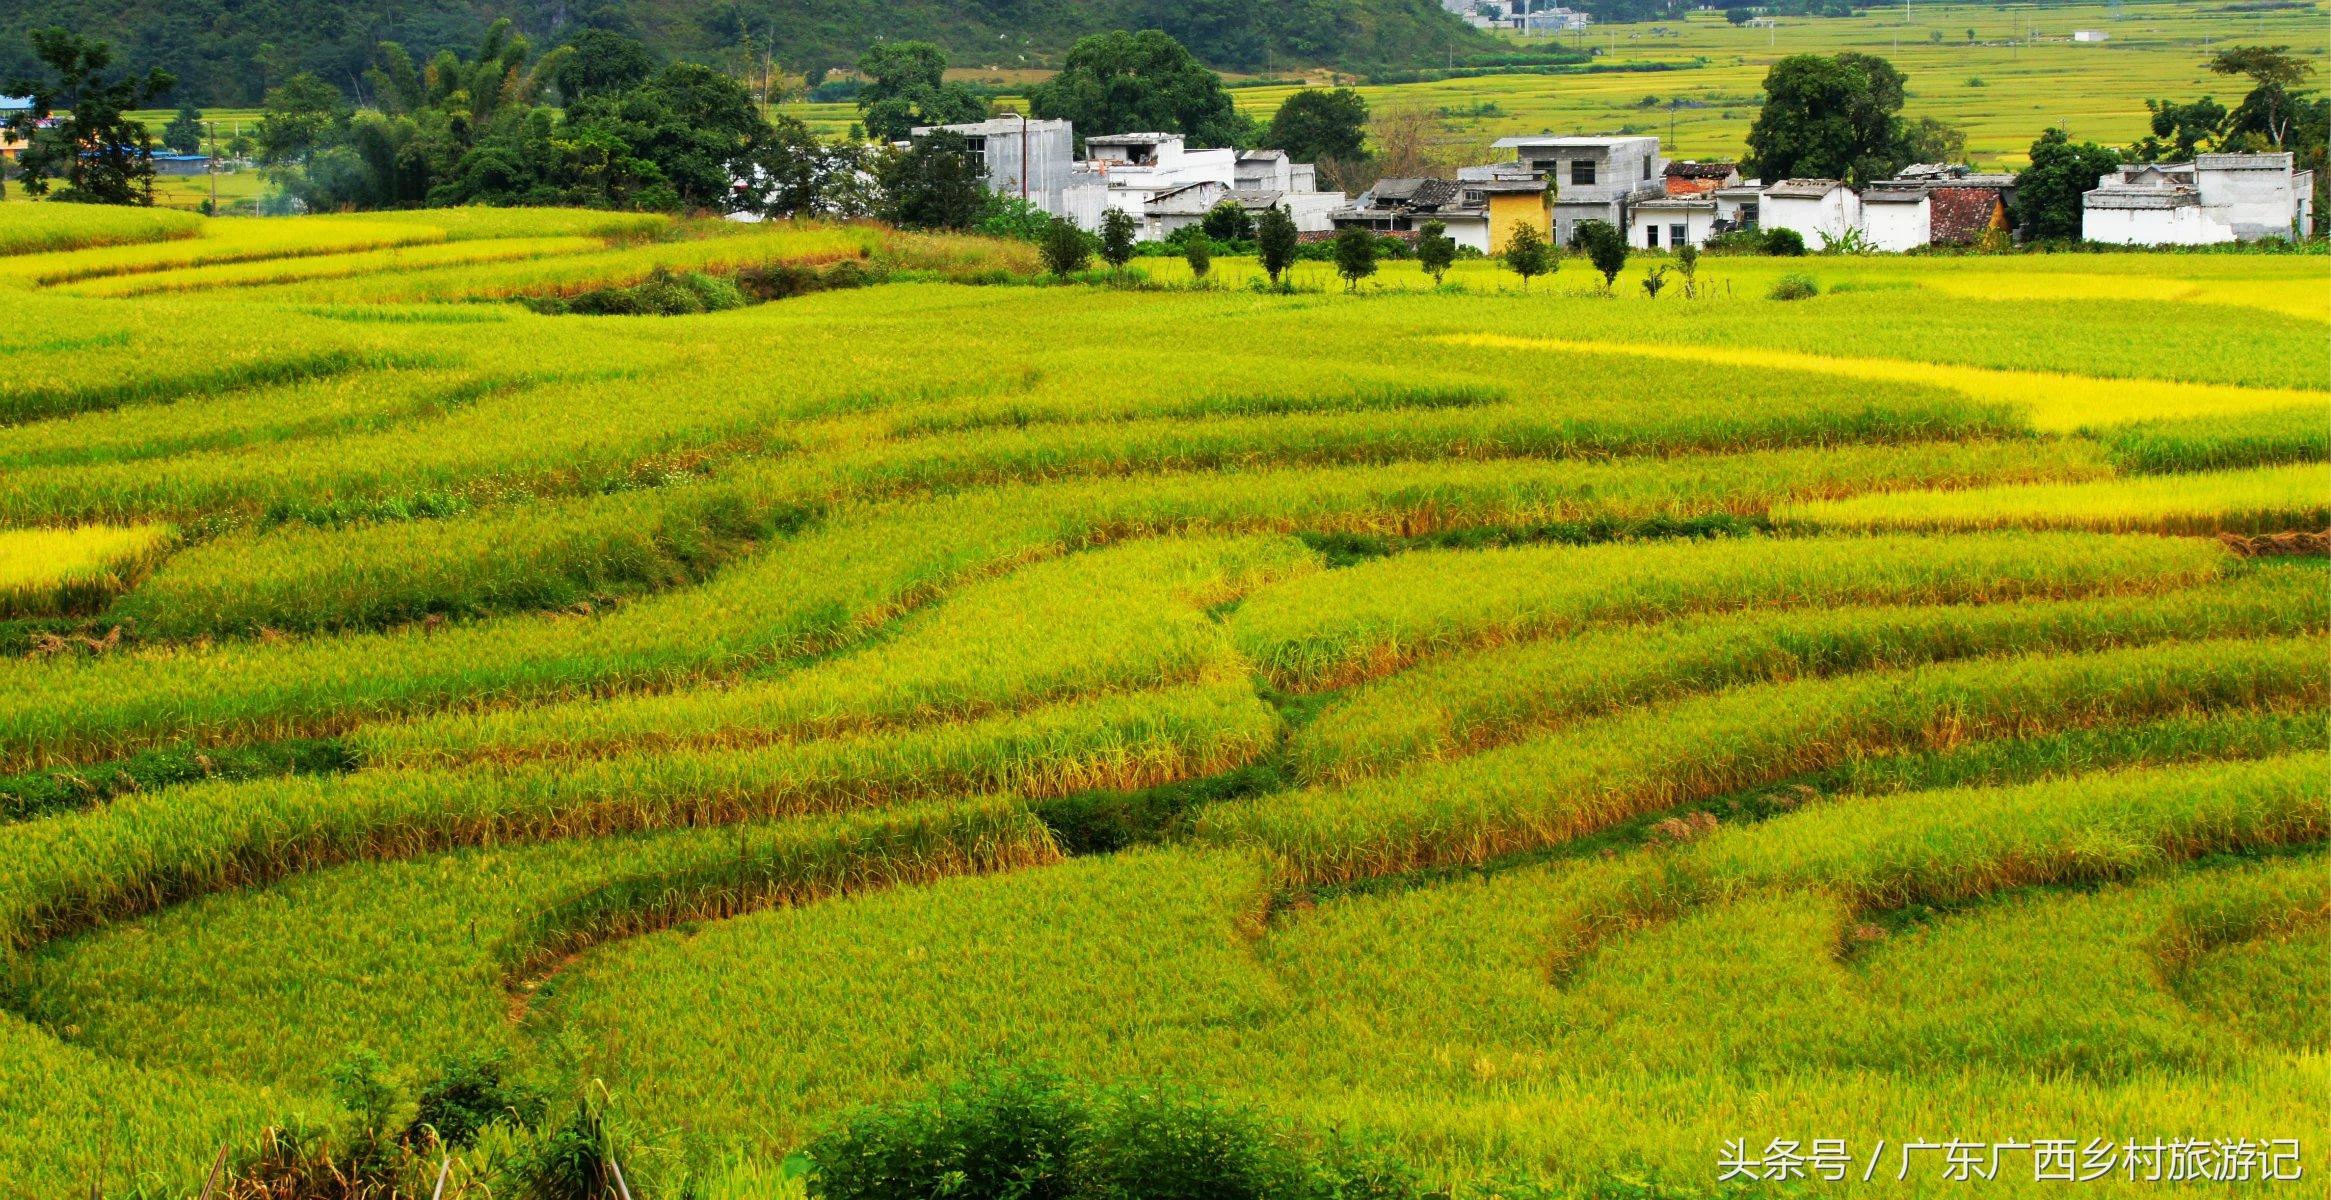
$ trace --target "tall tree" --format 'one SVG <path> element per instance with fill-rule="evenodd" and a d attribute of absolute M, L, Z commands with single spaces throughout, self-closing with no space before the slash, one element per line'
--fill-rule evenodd
<path fill-rule="evenodd" d="M 2188 161 L 2198 152 L 2216 143 L 2225 130 L 2230 111 L 2209 96 L 2199 100 L 2185 103 L 2166 100 L 2147 100 L 2146 104 L 2150 117 L 2150 133 L 2131 146 L 2129 155 L 2135 162 Z"/>
<path fill-rule="evenodd" d="M 268 91 L 258 126 L 257 139 L 262 163 L 277 166 L 302 162 L 347 124 L 350 117 L 349 105 L 338 89 L 313 74 L 302 72 L 287 79 L 284 84 Z"/>
<path fill-rule="evenodd" d="M 568 105 L 591 96 L 623 91 L 638 86 L 654 76 L 662 65 L 658 55 L 643 42 L 616 32 L 588 28 L 567 42 L 558 61 L 546 65 L 542 73 Z"/>
<path fill-rule="evenodd" d="M 1114 133 L 1141 132 L 1181 133 L 1193 146 L 1243 146 L 1252 140 L 1251 122 L 1237 114 L 1222 81 L 1169 35 L 1155 29 L 1136 33 L 1114 31 L 1081 39 L 1069 53 L 1056 76 L 1030 90 L 1030 107 L 1037 118 L 1072 120 L 1079 138 Z"/>
<path fill-rule="evenodd" d="M 67 186 L 56 193 L 56 199 L 109 204 L 150 204 L 152 200 L 152 138 L 143 125 L 127 116 L 128 111 L 158 102 L 170 92 L 175 80 L 159 68 L 142 77 L 113 77 L 111 46 L 58 28 L 43 28 L 29 35 L 33 50 L 46 71 L 45 77 L 14 80 L 9 90 L 32 99 L 30 109 L 9 119 L 10 130 L 28 142 L 17 159 L 25 192 L 38 197 L 49 192 L 51 178 L 64 177 Z M 45 129 L 40 126 L 62 114 L 59 124 Z"/>
<path fill-rule="evenodd" d="M 861 120 L 868 137 L 889 141 L 906 140 L 914 127 L 976 122 L 988 116 L 988 103 L 966 86 L 944 82 L 948 61 L 944 50 L 932 43 L 919 41 L 881 42 L 862 53 L 856 67 L 868 79 L 858 98 Z"/>
<path fill-rule="evenodd" d="M 1366 158 L 1365 139 L 1370 109 L 1361 94 L 1349 88 L 1324 89 L 1306 88 L 1295 92 L 1281 105 L 1263 135 L 1261 145 L 1284 150 L 1298 161 L 1354 163 Z"/>
<path fill-rule="evenodd" d="M 1625 237 L 1615 225 L 1599 220 L 1587 220 L 1579 223 L 1574 232 L 1575 238 L 1593 266 L 1604 277 L 1604 293 L 1609 294 L 1612 290 L 1617 274 L 1624 269 L 1629 250 Z"/>
<path fill-rule="evenodd" d="M 885 215 L 896 225 L 912 229 L 968 229 L 979 218 L 986 194 L 980 164 L 961 135 L 946 131 L 937 131 L 914 138 L 910 147 L 884 158 L 880 171 L 889 199 Z"/>
<path fill-rule="evenodd" d="M 1447 234 L 1445 222 L 1430 218 L 1419 226 L 1416 247 L 1419 264 L 1422 270 L 1434 279 L 1436 286 L 1440 285 L 1446 272 L 1455 260 L 1457 246 Z"/>
<path fill-rule="evenodd" d="M 1257 254 L 1273 286 L 1279 285 L 1284 274 L 1294 261 L 1299 241 L 1299 233 L 1291 216 L 1282 207 L 1274 205 L 1263 212 L 1256 221 Z"/>
<path fill-rule="evenodd" d="M 1770 69 L 1764 83 L 1766 100 L 1748 135 L 1750 155 L 1746 168 L 1769 183 L 1787 178 L 1838 178 L 1860 184 L 1891 175 L 1912 160 L 1909 133 L 1900 113 L 1905 97 L 1905 77 L 1885 59 L 1850 51 L 1830 57 L 1809 54 L 1784 57 Z"/>
<path fill-rule="evenodd" d="M 2208 63 L 2210 70 L 2221 75 L 2246 77 L 2252 81 L 2253 89 L 2231 115 L 2229 133 L 2256 133 L 2277 148 L 2284 147 L 2290 134 L 2301 86 L 2314 71 L 2313 62 L 2289 52 L 2287 45 L 2233 47 L 2217 52 Z"/>
<path fill-rule="evenodd" d="M 202 149 L 205 133 L 201 111 L 191 103 L 183 103 L 163 130 L 162 144 L 176 154 L 196 154 Z"/>
<path fill-rule="evenodd" d="M 1110 265 L 1113 274 L 1120 275 L 1133 256 L 1137 237 L 1137 227 L 1134 219 L 1125 209 L 1110 207 L 1104 215 L 1100 233 L 1101 255 Z"/>
<path fill-rule="evenodd" d="M 1346 282 L 1348 293 L 1356 293 L 1358 281 L 1377 272 L 1377 239 L 1372 231 L 1358 227 L 1347 227 L 1336 234 L 1333 246 L 1334 259 L 1338 273 Z"/>
<path fill-rule="evenodd" d="M 2038 240 L 2078 240 L 2081 236 L 2084 193 L 2097 187 L 2100 179 L 2120 165 L 2121 159 L 2117 151 L 2091 143 L 2074 144 L 2062 128 L 2050 128 L 2031 146 L 2028 166 L 2018 175 L 2015 196 L 2016 217 L 2027 238 Z"/>

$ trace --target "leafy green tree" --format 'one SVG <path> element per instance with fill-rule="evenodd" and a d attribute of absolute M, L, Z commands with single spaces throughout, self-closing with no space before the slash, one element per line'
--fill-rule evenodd
<path fill-rule="evenodd" d="M 1457 247 L 1453 239 L 1448 236 L 1444 222 L 1435 219 L 1424 222 L 1419 228 L 1416 243 L 1417 257 L 1421 268 L 1434 279 L 1436 286 L 1440 285 L 1446 272 L 1455 260 Z"/>
<path fill-rule="evenodd" d="M 1743 168 L 1771 183 L 1785 178 L 1839 178 L 1859 184 L 1892 175 L 1913 159 L 1908 129 L 1899 114 L 1905 99 L 1905 78 L 1887 60 L 1850 51 L 1831 57 L 1807 54 L 1784 57 L 1769 70 L 1764 85 L 1766 100 L 1747 137 L 1751 155 Z"/>
<path fill-rule="evenodd" d="M 963 85 L 944 82 L 948 61 L 944 50 L 929 41 L 906 41 L 877 43 L 858 58 L 857 69 L 868 79 L 858 98 L 864 129 L 868 137 L 890 141 L 907 139 L 914 127 L 967 123 L 987 118 L 989 107 L 985 99 Z"/>
<path fill-rule="evenodd" d="M 1962 129 L 1931 117 L 1921 117 L 1905 126 L 1906 152 L 1910 162 L 1954 164 L 1966 161 L 1967 137 Z"/>
<path fill-rule="evenodd" d="M 1137 238 L 1137 227 L 1133 218 L 1125 209 L 1110 207 L 1104 215 L 1100 232 L 1101 257 L 1109 263 L 1113 273 L 1120 274 L 1132 258 Z"/>
<path fill-rule="evenodd" d="M 1255 222 L 1238 200 L 1226 198 L 1212 207 L 1201 220 L 1201 226 L 1206 237 L 1219 241 L 1240 241 L 1254 237 Z"/>
<path fill-rule="evenodd" d="M 2254 87 L 2230 117 L 2230 133 L 2255 132 L 2279 148 L 2285 145 L 2290 135 L 2300 87 L 2316 68 L 2307 58 L 2290 53 L 2287 45 L 2232 47 L 2218 52 L 2208 61 L 2209 70 L 2221 75 L 2247 77 Z"/>
<path fill-rule="evenodd" d="M 1605 294 L 1609 293 L 1615 284 L 1616 276 L 1624 269 L 1629 250 L 1624 235 L 1610 223 L 1597 220 L 1582 221 L 1576 228 L 1575 237 L 1594 268 L 1603 276 Z"/>
<path fill-rule="evenodd" d="M 2183 104 L 2167 100 L 2147 100 L 2146 104 L 2151 117 L 2149 134 L 2129 147 L 2128 156 L 2134 162 L 2188 161 L 2206 146 L 2214 145 L 2222 135 L 2228 122 L 2229 110 L 2209 96 Z"/>
<path fill-rule="evenodd" d="M 644 42 L 606 29 L 586 29 L 567 42 L 555 62 L 547 62 L 541 73 L 566 103 L 634 88 L 650 80 L 663 65 L 659 56 Z"/>
<path fill-rule="evenodd" d="M 1063 61 L 1062 69 L 1050 80 L 1030 90 L 1032 114 L 1043 119 L 1068 119 L 1074 123 L 1078 138 L 1124 132 L 1180 132 L 1194 146 L 1241 146 L 1251 141 L 1251 124 L 1236 112 L 1220 78 L 1166 33 L 1153 29 L 1134 34 L 1121 30 L 1087 37 L 1077 42 Z"/>
<path fill-rule="evenodd" d="M 888 198 L 885 215 L 893 224 L 910 229 L 968 229 L 976 222 L 985 203 L 984 174 L 962 135 L 942 130 L 915 137 L 908 148 L 884 158 L 880 172 Z"/>
<path fill-rule="evenodd" d="M 1210 272 L 1212 253 L 1211 242 L 1202 236 L 1188 239 L 1184 244 L 1184 256 L 1195 281 L 1204 284 Z"/>
<path fill-rule="evenodd" d="M 2074 144 L 2064 130 L 2051 127 L 2030 147 L 2030 164 L 2018 175 L 2015 196 L 2016 220 L 2027 238 L 2038 240 L 2078 240 L 2081 236 L 2084 193 L 2097 187 L 2100 178 L 2120 166 L 2121 158 L 2117 151 L 2091 143 Z"/>
<path fill-rule="evenodd" d="M 1299 241 L 1299 234 L 1292 217 L 1282 207 L 1275 205 L 1263 211 L 1256 223 L 1257 254 L 1273 286 L 1280 285 L 1284 274 L 1294 261 Z"/>
<path fill-rule="evenodd" d="M 1525 223 L 1515 228 L 1502 252 L 1502 256 L 1508 268 L 1521 277 L 1525 293 L 1531 279 L 1555 269 L 1556 259 L 1546 238 L 1532 225 Z"/>
<path fill-rule="evenodd" d="M 284 84 L 267 92 L 256 134 L 262 163 L 277 166 L 302 162 L 345 127 L 351 115 L 348 104 L 338 89 L 311 73 L 301 72 L 286 80 Z"/>
<path fill-rule="evenodd" d="M 191 103 L 183 103 L 165 127 L 161 143 L 172 152 L 180 154 L 193 154 L 201 152 L 205 134 L 201 111 Z"/>
<path fill-rule="evenodd" d="M 664 68 L 642 86 L 592 97 L 570 106 L 564 118 L 569 129 L 601 129 L 631 159 L 651 162 L 683 207 L 726 209 L 735 180 L 746 173 L 774 134 L 745 85 L 724 72 L 694 63 L 676 63 Z M 793 124 L 798 141 L 809 141 L 805 127 Z M 967 227 L 969 220 L 949 228 Z"/>
<path fill-rule="evenodd" d="M 1088 235 L 1069 221 L 1056 218 L 1049 225 L 1039 246 L 1040 254 L 1048 270 L 1056 276 L 1064 278 L 1085 268 L 1091 256 L 1091 243 Z"/>
<path fill-rule="evenodd" d="M 1283 150 L 1296 161 L 1356 163 L 1366 159 L 1365 137 L 1369 114 L 1368 105 L 1358 92 L 1348 88 L 1325 89 L 1306 88 L 1295 92 L 1280 106 L 1263 135 L 1262 145 Z"/>
<path fill-rule="evenodd" d="M 55 199 L 108 204 L 150 204 L 152 200 L 152 138 L 142 124 L 128 117 L 127 111 L 159 102 L 175 84 L 171 75 L 158 69 L 141 78 L 113 78 L 111 46 L 58 28 L 42 28 L 30 34 L 31 47 L 45 69 L 45 77 L 13 80 L 10 91 L 31 98 L 31 108 L 9 119 L 10 131 L 27 141 L 17 160 L 25 192 L 36 197 L 49 193 L 52 177 L 67 180 Z M 56 126 L 41 128 L 50 118 L 61 118 Z"/>
<path fill-rule="evenodd" d="M 1338 232 L 1333 243 L 1333 255 L 1338 274 L 1345 280 L 1348 293 L 1356 293 L 1359 280 L 1377 272 L 1377 238 L 1370 230 L 1350 226 Z"/>

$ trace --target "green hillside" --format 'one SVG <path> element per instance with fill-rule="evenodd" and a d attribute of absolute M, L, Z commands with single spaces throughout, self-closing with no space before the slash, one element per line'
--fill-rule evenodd
<path fill-rule="evenodd" d="M 0 78 L 13 78 L 29 67 L 23 33 L 40 25 L 61 25 L 110 40 L 134 67 L 160 66 L 179 76 L 184 97 L 212 106 L 254 103 L 267 85 L 304 69 L 353 88 L 378 40 L 397 40 L 422 57 L 444 46 L 467 50 L 492 21 L 508 15 L 539 42 L 555 42 L 592 26 L 638 35 L 672 56 L 739 62 L 748 35 L 792 71 L 847 65 L 866 45 L 890 37 L 939 41 L 963 65 L 1004 68 L 1047 67 L 1082 35 L 1114 28 L 1163 27 L 1218 69 L 1329 63 L 1347 69 L 1447 62 L 1449 55 L 1496 51 L 1499 43 L 1462 25 L 1431 0 L 1191 0 L 898 0 L 884 5 L 852 0 L 179 0 L 29 0 L 0 7 Z"/>

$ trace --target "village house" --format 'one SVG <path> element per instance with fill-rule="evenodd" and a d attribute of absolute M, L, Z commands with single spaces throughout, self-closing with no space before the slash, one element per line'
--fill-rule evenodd
<path fill-rule="evenodd" d="M 1860 193 L 1862 235 L 1868 249 L 1885 252 L 1902 253 L 1928 245 L 1931 239 L 1931 205 L 1929 193 L 1924 188 L 1873 186 Z"/>
<path fill-rule="evenodd" d="M 1200 220 L 1215 205 L 1231 199 L 1254 211 L 1278 205 L 1295 217 L 1299 230 L 1326 231 L 1329 213 L 1346 202 L 1342 192 L 1317 192 L 1313 164 L 1289 162 L 1284 152 L 1188 148 L 1179 133 L 1127 133 L 1087 138 L 1087 159 L 1075 160 L 1073 123 L 1004 117 L 984 121 L 913 129 L 915 137 L 941 130 L 960 135 L 982 162 L 985 185 L 996 194 L 1023 197 L 1038 208 L 1090 230 L 1098 230 L 1107 211 L 1116 208 L 1135 218 L 1141 238 L 1156 241 Z"/>
<path fill-rule="evenodd" d="M 1800 234 L 1808 248 L 1817 249 L 1842 239 L 1861 228 L 1861 199 L 1842 181 L 1830 179 L 1788 179 L 1766 186 L 1759 195 L 1759 225 L 1763 230 L 1788 229 Z"/>
<path fill-rule="evenodd" d="M 1877 186 L 1888 188 L 1917 188 L 1927 193 L 1929 212 L 1929 245 L 1970 245 L 1992 234 L 2004 235 L 2008 227 L 2008 208 L 2014 195 L 2015 175 L 1979 173 L 1962 164 L 1913 164 Z"/>
<path fill-rule="evenodd" d="M 1026 120 L 1014 115 L 980 122 L 912 129 L 917 138 L 939 130 L 962 135 L 970 152 L 981 160 L 987 189 L 998 194 L 1023 198 L 1049 213 L 1062 213 L 1062 195 L 1071 182 L 1074 139 L 1072 123 L 1064 120 Z"/>
<path fill-rule="evenodd" d="M 1719 203 L 1712 192 L 1702 196 L 1666 196 L 1639 202 L 1632 206 L 1628 234 L 1631 244 L 1647 249 L 1677 249 L 1687 245 L 1702 245 L 1719 231 Z"/>
<path fill-rule="evenodd" d="M 1598 137 L 1539 135 L 1498 139 L 1493 146 L 1516 153 L 1513 161 L 1460 170 L 1459 181 L 1469 183 L 1523 180 L 1555 183 L 1551 233 L 1559 244 L 1568 244 L 1582 220 L 1602 220 L 1624 231 L 1629 226 L 1628 206 L 1665 195 L 1664 165 L 1658 138 L 1649 136 Z"/>
<path fill-rule="evenodd" d="M 1668 161 L 1663 172 L 1664 193 L 1669 198 L 1703 198 L 1712 196 L 1718 190 L 1738 185 L 1741 181 L 1736 163 L 1725 161 L 1702 162 L 1692 160 Z"/>
<path fill-rule="evenodd" d="M 1386 235 L 1412 237 L 1428 220 L 1441 220 L 1454 243 L 1485 253 L 1492 252 L 1490 211 L 1485 203 L 1467 204 L 1464 183 L 1436 178 L 1382 179 L 1348 205 L 1330 214 L 1333 229 L 1359 228 Z"/>
<path fill-rule="evenodd" d="M 2202 154 L 2189 163 L 2128 164 L 2100 178 L 2098 187 L 2083 194 L 2083 239 L 2122 245 L 2192 245 L 2300 236 L 2312 222 L 2313 172 L 2294 170 L 2295 160 L 2290 153 Z"/>

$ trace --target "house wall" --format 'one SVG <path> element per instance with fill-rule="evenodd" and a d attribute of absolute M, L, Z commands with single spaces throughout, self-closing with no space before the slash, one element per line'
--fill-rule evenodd
<path fill-rule="evenodd" d="M 1443 217 L 1448 236 L 1459 246 L 1469 247 L 1484 254 L 1491 254 L 1502 250 L 1502 246 L 1493 249 L 1490 239 L 1490 222 L 1485 216 L 1468 216 L 1455 218 Z"/>
<path fill-rule="evenodd" d="M 2292 173 L 2287 170 L 2224 170 L 2203 168 L 2195 171 L 2202 206 L 2216 211 L 2209 215 L 2229 227 L 2241 240 L 2291 236 L 2298 212 Z"/>
<path fill-rule="evenodd" d="M 1552 229 L 1549 211 L 1542 193 L 1491 193 L 1486 198 L 1487 222 L 1485 235 L 1489 246 L 1502 250 L 1511 240 L 1516 229 L 1528 224 L 1544 236 L 1551 236 Z"/>
<path fill-rule="evenodd" d="M 1702 245 L 1713 235 L 1717 214 L 1713 211 L 1699 210 L 1666 211 L 1637 208 L 1632 214 L 1627 232 L 1629 244 L 1638 249 L 1654 248 L 1648 231 L 1655 226 L 1659 231 L 1655 249 L 1672 250 L 1683 244 Z M 1673 239 L 1673 227 L 1679 224 L 1685 227 L 1685 242 L 1679 243 Z"/>
<path fill-rule="evenodd" d="M 1839 188 L 1818 199 L 1801 199 L 1764 195 L 1760 201 L 1759 227 L 1767 230 L 1785 228 L 1796 231 L 1810 249 L 1818 249 L 1828 240 L 1834 240 L 1859 227 L 1859 201 L 1849 189 Z"/>
<path fill-rule="evenodd" d="M 1283 195 L 1280 202 L 1293 220 L 1299 233 L 1326 232 L 1334 227 L 1328 215 L 1348 203 L 1346 195 L 1340 192 L 1295 191 Z"/>
<path fill-rule="evenodd" d="M 1899 253 L 1928 245 L 1931 239 L 1931 208 L 1927 198 L 1922 197 L 1915 202 L 1868 203 L 1863 205 L 1862 233 L 1872 249 L 1887 252 Z"/>
<path fill-rule="evenodd" d="M 2238 240 L 2231 226 L 2215 221 L 2197 204 L 2168 208 L 2084 208 L 2082 234 L 2084 240 L 2110 244 L 2138 246 L 2214 244 Z"/>

